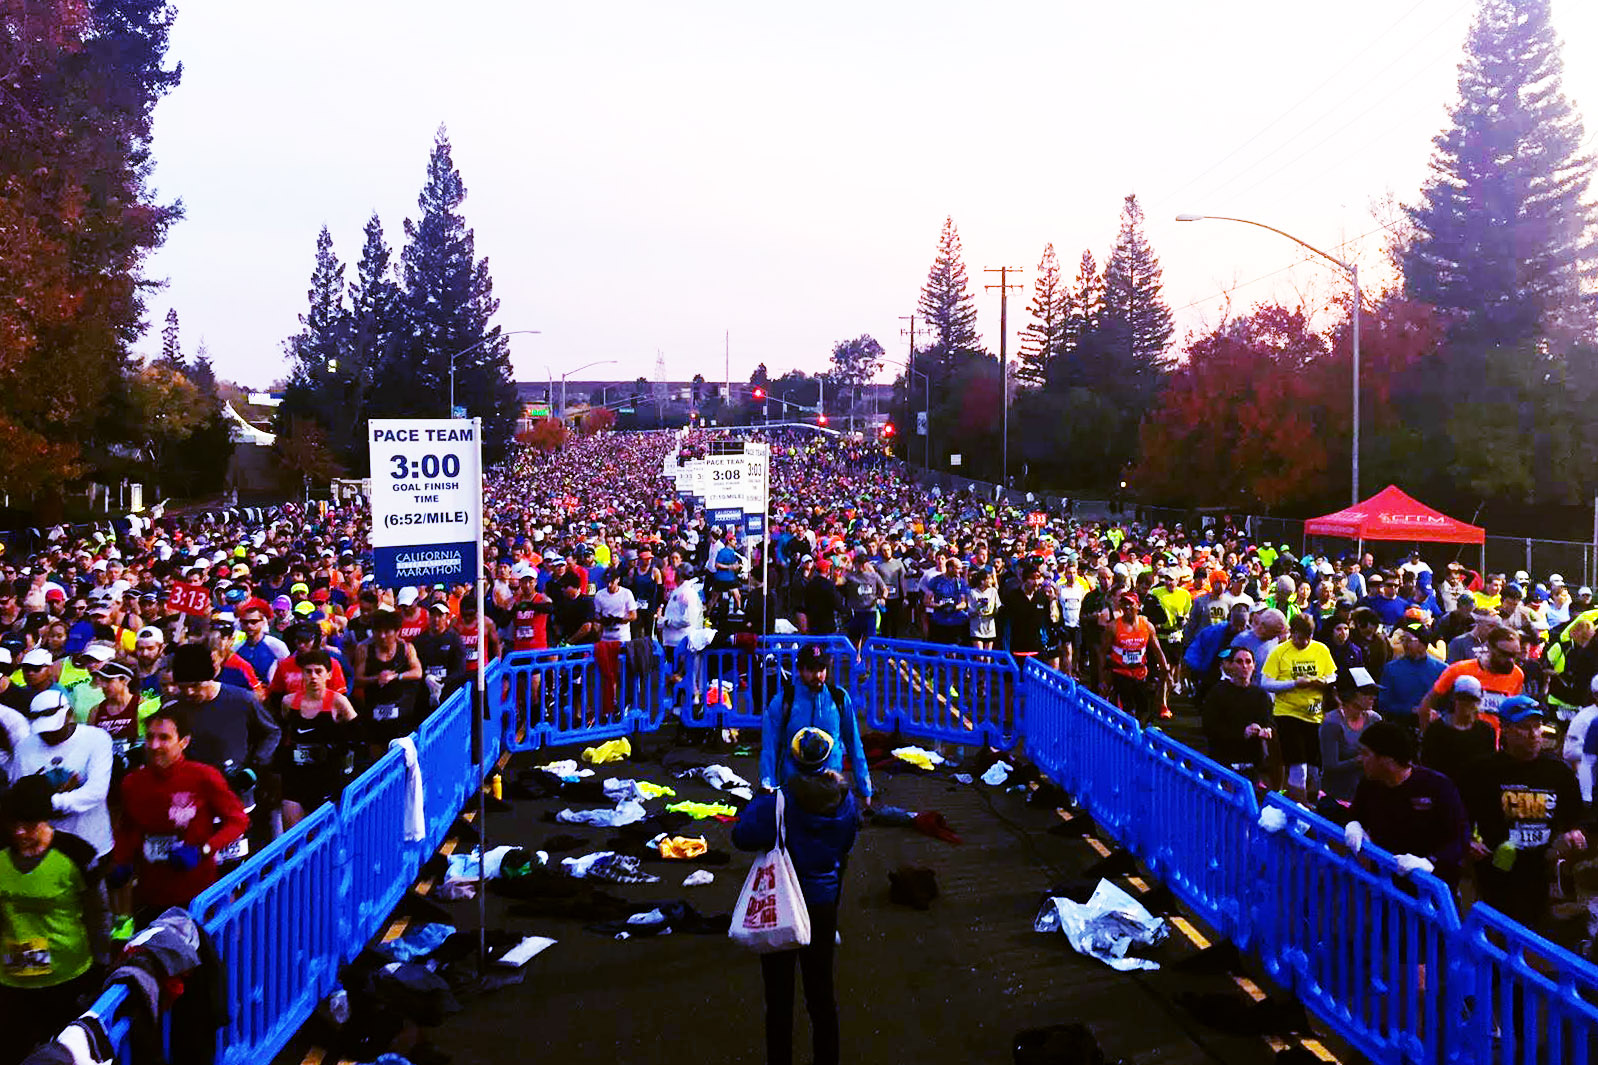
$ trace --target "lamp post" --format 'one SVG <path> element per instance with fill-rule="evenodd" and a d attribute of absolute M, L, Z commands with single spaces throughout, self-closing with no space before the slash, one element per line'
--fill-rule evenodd
<path fill-rule="evenodd" d="M 453 419 L 455 408 L 455 376 L 456 360 L 461 356 L 471 352 L 498 338 L 517 335 L 536 335 L 542 332 L 538 330 L 515 330 L 513 331 L 499 332 L 485 338 L 474 344 L 451 355 L 449 361 L 449 407 L 448 416 Z"/>
<path fill-rule="evenodd" d="M 908 362 L 885 357 L 882 361 L 886 364 L 897 366 L 905 370 L 908 375 L 912 375 L 911 384 L 914 377 L 921 377 L 924 387 L 923 410 L 926 416 L 926 431 L 923 435 L 924 441 L 924 469 L 930 471 L 930 377 L 926 372 L 916 369 Z M 908 395 L 910 383 L 907 383 L 907 407 L 909 403 Z"/>
<path fill-rule="evenodd" d="M 561 375 L 561 383 L 559 413 L 559 417 L 563 422 L 566 404 L 566 383 L 569 377 L 583 370 L 599 365 L 614 364 L 617 360 L 610 359 L 606 360 L 597 360 L 573 369 Z M 550 373 L 549 368 L 546 364 L 546 372 Z"/>
<path fill-rule="evenodd" d="M 1180 214 L 1175 217 L 1178 222 L 1209 220 L 1231 221 L 1264 229 L 1286 238 L 1343 270 L 1350 278 L 1353 288 L 1352 339 L 1351 503 L 1360 503 L 1360 360 L 1361 294 L 1357 264 L 1343 261 L 1295 236 L 1273 226 L 1247 219 L 1225 216 L 1214 216 L 1198 214 Z"/>

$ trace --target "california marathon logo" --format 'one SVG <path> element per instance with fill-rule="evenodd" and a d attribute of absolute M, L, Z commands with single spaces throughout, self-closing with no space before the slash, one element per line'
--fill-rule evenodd
<path fill-rule="evenodd" d="M 453 548 L 447 549 L 416 550 L 403 552 L 396 556 L 395 568 L 396 574 L 402 576 L 443 571 L 458 571 L 464 567 L 464 559 L 462 551 Z"/>

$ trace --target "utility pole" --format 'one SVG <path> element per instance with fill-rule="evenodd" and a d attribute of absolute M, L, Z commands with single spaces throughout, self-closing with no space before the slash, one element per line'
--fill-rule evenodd
<path fill-rule="evenodd" d="M 907 409 L 910 405 L 909 394 L 913 384 L 917 351 L 915 340 L 917 315 L 900 316 L 900 320 L 905 320 L 909 322 L 908 330 L 901 330 L 901 335 L 909 335 L 909 356 L 906 366 L 906 389 Z M 922 372 L 924 387 L 924 399 L 923 412 L 926 425 L 923 433 L 924 447 L 924 469 L 930 473 L 930 373 Z M 908 445 L 906 453 L 908 459 Z"/>
<path fill-rule="evenodd" d="M 732 387 L 730 365 L 730 329 L 724 332 L 724 351 L 726 382 L 726 387 L 721 408 L 721 424 L 730 424 L 728 412 L 732 402 Z"/>
<path fill-rule="evenodd" d="M 1011 288 L 1020 289 L 1021 285 L 1008 284 L 1008 274 L 1012 272 L 1019 274 L 1022 268 L 1002 267 L 984 269 L 986 273 L 999 273 L 1001 279 L 999 285 L 985 285 L 986 290 L 1000 289 L 1001 295 L 1001 322 L 1000 345 L 1001 385 L 1001 469 L 999 481 L 1001 489 L 1008 489 L 1008 415 L 1009 393 L 1007 354 L 1007 304 L 1008 292 Z"/>

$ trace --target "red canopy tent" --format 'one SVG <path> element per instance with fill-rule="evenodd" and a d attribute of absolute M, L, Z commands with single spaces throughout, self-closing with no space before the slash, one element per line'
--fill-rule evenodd
<path fill-rule="evenodd" d="M 1395 486 L 1391 485 L 1364 501 L 1328 515 L 1306 521 L 1304 531 L 1306 536 L 1330 536 L 1354 540 L 1415 541 L 1485 545 L 1485 530 L 1450 517 L 1422 504 Z"/>

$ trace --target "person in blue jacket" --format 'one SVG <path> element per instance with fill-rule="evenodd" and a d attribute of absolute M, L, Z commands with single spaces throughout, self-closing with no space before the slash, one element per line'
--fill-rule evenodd
<path fill-rule="evenodd" d="M 812 1025 L 813 1061 L 818 1065 L 837 1065 L 840 1058 L 840 1037 L 833 976 L 833 960 L 844 865 L 858 832 L 860 810 L 843 775 L 828 767 L 837 748 L 830 733 L 805 725 L 794 735 L 788 750 L 795 769 L 782 783 L 784 843 L 797 875 L 811 923 L 811 944 L 801 948 L 764 954 L 761 959 L 765 995 L 766 1059 L 769 1065 L 791 1065 L 796 964 L 802 976 L 806 1006 Z M 775 793 L 761 793 L 745 809 L 732 829 L 732 843 L 742 850 L 763 851 L 774 847 L 777 837 Z"/>
<path fill-rule="evenodd" d="M 844 767 L 844 754 L 848 754 L 859 795 L 868 808 L 874 794 L 855 712 L 846 690 L 826 682 L 830 656 L 822 647 L 812 644 L 800 648 L 797 658 L 798 683 L 781 683 L 766 705 L 762 725 L 760 763 L 760 785 L 773 791 L 798 769 L 790 749 L 793 739 L 803 728 L 815 727 L 838 739 L 830 749 L 825 768 L 841 773 Z"/>

